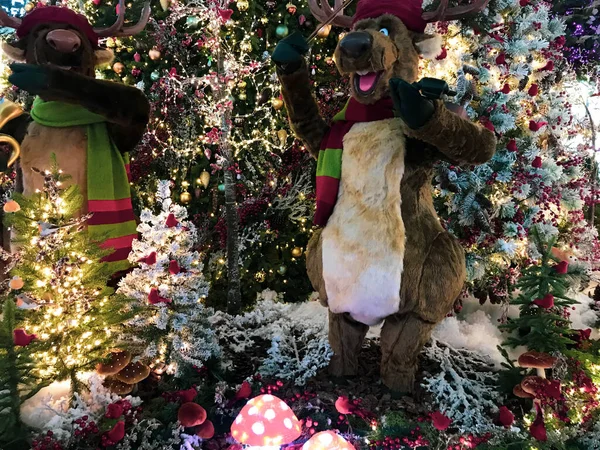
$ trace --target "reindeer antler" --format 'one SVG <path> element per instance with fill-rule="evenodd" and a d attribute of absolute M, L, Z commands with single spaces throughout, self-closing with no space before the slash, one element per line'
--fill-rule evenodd
<path fill-rule="evenodd" d="M 353 20 L 352 16 L 347 16 L 343 14 L 343 10 L 344 0 L 334 0 L 334 6 L 330 6 L 329 0 L 308 0 L 309 7 L 314 17 L 321 23 L 327 23 L 329 22 L 334 25 L 345 28 L 351 28 Z M 330 21 L 331 18 L 338 9 L 341 9 L 334 19 Z"/>
<path fill-rule="evenodd" d="M 117 37 L 132 36 L 142 31 L 148 22 L 151 12 L 151 10 L 149 2 L 145 3 L 139 21 L 134 25 L 129 27 L 123 28 L 123 26 L 125 19 L 125 5 L 124 0 L 119 0 L 118 16 L 116 22 L 111 26 L 107 28 L 95 28 L 94 31 L 100 37 Z"/>
<path fill-rule="evenodd" d="M 480 12 L 487 6 L 490 0 L 474 0 L 471 4 L 448 8 L 448 0 L 440 0 L 440 4 L 436 10 L 432 12 L 427 12 L 423 13 L 422 18 L 427 22 L 433 22 L 457 20 L 466 16 Z"/>
<path fill-rule="evenodd" d="M 5 9 L 0 8 L 0 25 L 3 27 L 12 28 L 16 29 L 17 28 L 21 25 L 21 19 L 8 15 L 4 10 Z"/>

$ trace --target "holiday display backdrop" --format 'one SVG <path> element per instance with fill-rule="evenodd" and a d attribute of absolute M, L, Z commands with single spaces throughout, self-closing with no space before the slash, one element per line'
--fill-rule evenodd
<path fill-rule="evenodd" d="M 86 219 L 71 216 L 79 208 L 76 190 L 58 191 L 61 174 L 49 162 L 46 188 L 39 198 L 7 200 L 4 209 L 22 238 L 20 258 L 12 258 L 0 334 L 0 382 L 9 388 L 0 392 L 0 412 L 11 419 L 0 431 L 0 447 L 9 449 L 162 448 L 238 449 L 243 444 L 305 449 L 343 437 L 357 448 L 592 448 L 600 441 L 598 316 L 600 289 L 587 296 L 597 260 L 592 117 L 571 115 L 571 105 L 596 92 L 587 61 L 574 60 L 573 32 L 560 19 L 569 14 L 543 1 L 491 0 L 485 12 L 462 23 L 441 23 L 433 29 L 444 37 L 443 51 L 434 61 L 422 63 L 422 74 L 445 79 L 457 90 L 456 99 L 472 118 L 499 134 L 498 152 L 491 162 L 468 172 L 441 163 L 433 190 L 440 217 L 467 248 L 470 296 L 455 308 L 464 312 L 441 323 L 423 354 L 417 398 L 394 398 L 377 383 L 378 346 L 369 341 L 363 351 L 361 378 L 334 384 L 324 369 L 332 353 L 327 345 L 326 310 L 314 302 L 292 305 L 284 302 L 307 300 L 312 290 L 305 275 L 304 250 L 311 231 L 314 167 L 300 143 L 293 141 L 269 56 L 279 39 L 297 29 L 307 35 L 317 27 L 304 1 L 207 1 L 187 4 L 163 0 L 152 5 L 153 17 L 145 32 L 134 38 L 110 38 L 105 42 L 118 56 L 99 75 L 143 88 L 153 104 L 152 122 L 132 162 L 140 236 L 129 259 L 138 266 L 121 281 L 117 294 L 102 289 L 102 266 L 81 228 Z M 322 111 L 329 117 L 339 110 L 347 94 L 331 58 L 341 31 L 326 26 L 314 43 L 308 64 Z M 68 6 L 82 9 L 96 25 L 108 25 L 116 18 L 115 2 L 98 1 Z M 6 94 L 28 105 L 31 99 L 12 89 Z M 128 4 L 128 18 L 137 17 L 142 3 Z M 581 82 L 570 69 L 569 58 L 585 78 Z M 260 394 L 275 395 L 286 403 L 268 397 L 245 403 Z M 44 199 L 49 210 L 31 207 Z M 239 316 L 232 312 L 254 304 Z M 252 421 L 256 411 L 266 422 Z"/>

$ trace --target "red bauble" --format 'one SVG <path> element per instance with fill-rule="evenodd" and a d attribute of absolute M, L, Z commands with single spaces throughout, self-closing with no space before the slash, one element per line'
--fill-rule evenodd
<path fill-rule="evenodd" d="M 542 158 L 539 156 L 536 156 L 532 162 L 532 167 L 538 169 L 542 167 Z"/>
<path fill-rule="evenodd" d="M 502 425 L 506 427 L 510 427 L 514 422 L 514 414 L 505 406 L 499 407 L 498 420 Z"/>

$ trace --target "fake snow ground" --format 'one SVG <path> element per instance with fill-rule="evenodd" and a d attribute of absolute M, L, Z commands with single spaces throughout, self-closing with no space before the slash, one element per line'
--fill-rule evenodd
<path fill-rule="evenodd" d="M 446 318 L 434 330 L 433 337 L 436 341 L 456 350 L 463 349 L 485 358 L 489 358 L 498 368 L 503 360 L 497 347 L 502 344 L 504 338 L 497 325 L 503 311 L 501 306 L 487 303 L 481 306 L 475 298 L 469 298 L 463 302 L 463 310 L 459 315 Z M 81 416 L 87 413 L 94 417 L 95 410 L 102 411 L 110 403 L 116 400 L 118 396 L 106 392 L 101 385 L 102 380 L 95 375 L 83 374 L 81 378 L 88 378 L 91 386 L 88 398 L 80 399 L 75 409 L 68 409 L 69 381 L 53 384 L 41 390 L 37 395 L 25 402 L 22 408 L 23 421 L 28 425 L 43 430 L 60 430 L 63 421 L 70 422 L 75 419 L 74 414 Z M 287 313 L 291 323 L 298 322 L 310 323 L 326 332 L 328 326 L 327 309 L 314 300 L 304 303 L 290 306 Z M 570 316 L 574 329 L 593 328 L 593 338 L 598 338 L 600 333 L 594 327 L 597 314 L 589 307 L 593 301 L 586 294 L 580 294 L 575 297 L 580 302 Z M 370 328 L 367 338 L 378 338 L 381 326 Z M 523 349 L 508 350 L 513 361 L 522 353 Z M 509 317 L 516 317 L 518 313 L 517 307 L 510 307 L 507 312 Z M 137 399 L 128 397 L 132 403 L 137 403 Z"/>

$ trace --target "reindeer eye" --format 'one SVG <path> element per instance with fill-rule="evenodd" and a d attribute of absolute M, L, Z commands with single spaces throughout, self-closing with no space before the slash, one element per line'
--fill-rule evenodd
<path fill-rule="evenodd" d="M 389 36 L 389 32 L 387 28 L 381 28 L 379 31 L 386 36 Z"/>

